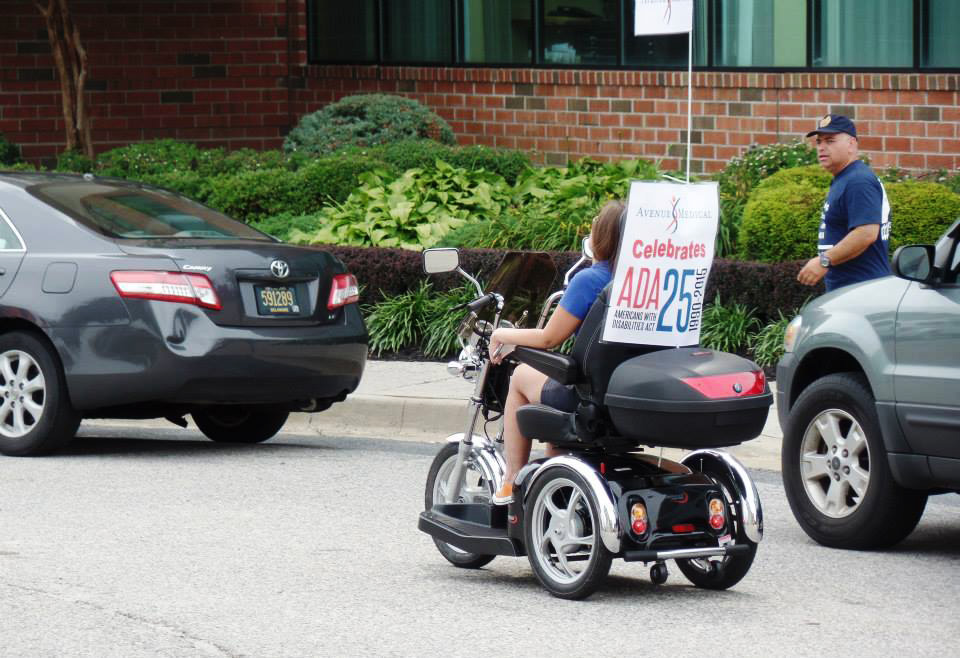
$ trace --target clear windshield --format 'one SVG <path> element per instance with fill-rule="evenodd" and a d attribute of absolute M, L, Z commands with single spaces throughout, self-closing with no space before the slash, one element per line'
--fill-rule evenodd
<path fill-rule="evenodd" d="M 140 239 L 168 239 L 172 238 L 209 239 L 236 239 L 273 241 L 270 237 L 222 214 L 174 193 L 156 189 L 144 189 L 99 182 L 79 181 L 39 185 L 30 189 L 31 193 L 61 210 L 93 230 L 113 238 Z"/>
<path fill-rule="evenodd" d="M 559 289 L 558 271 L 552 257 L 548 253 L 538 252 L 511 252 L 505 255 L 500 265 L 493 275 L 487 288 L 487 292 L 496 292 L 504 296 L 505 306 L 501 318 L 516 324 L 526 310 L 528 314 L 523 326 L 534 326 L 546 299 L 554 290 Z"/>

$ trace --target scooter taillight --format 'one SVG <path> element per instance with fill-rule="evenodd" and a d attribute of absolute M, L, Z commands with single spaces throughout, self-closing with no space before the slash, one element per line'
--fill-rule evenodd
<path fill-rule="evenodd" d="M 765 376 L 762 370 L 748 372 L 742 372 L 720 375 L 682 378 L 683 382 L 696 390 L 706 397 L 712 399 L 742 397 L 761 394 L 765 391 Z"/>
<path fill-rule="evenodd" d="M 643 503 L 635 503 L 631 508 L 631 529 L 633 533 L 639 536 L 645 535 L 649 527 L 649 524 L 646 507 Z"/>
<path fill-rule="evenodd" d="M 709 526 L 715 530 L 721 530 L 725 525 L 725 513 L 723 503 L 720 499 L 714 498 L 709 501 Z"/>

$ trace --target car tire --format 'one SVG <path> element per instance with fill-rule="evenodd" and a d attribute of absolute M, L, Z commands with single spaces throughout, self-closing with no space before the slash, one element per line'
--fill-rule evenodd
<path fill-rule="evenodd" d="M 53 348 L 42 338 L 28 332 L 14 331 L 0 335 L 0 420 L 0 453 L 11 456 L 36 456 L 49 454 L 66 445 L 75 435 L 81 418 L 71 405 L 61 364 Z"/>
<path fill-rule="evenodd" d="M 826 376 L 814 382 L 802 393 L 791 410 L 785 426 L 781 457 L 783 482 L 790 507 L 800 526 L 812 539 L 826 546 L 850 549 L 877 549 L 892 546 L 910 534 L 922 516 L 928 493 L 900 487 L 893 479 L 883 442 L 874 399 L 864 375 L 857 373 L 840 373 Z"/>
<path fill-rule="evenodd" d="M 199 429 L 206 437 L 216 442 L 237 443 L 257 443 L 266 441 L 276 435 L 282 428 L 289 416 L 288 411 L 274 407 L 267 407 L 251 405 L 221 405 L 193 412 L 191 416 Z"/>

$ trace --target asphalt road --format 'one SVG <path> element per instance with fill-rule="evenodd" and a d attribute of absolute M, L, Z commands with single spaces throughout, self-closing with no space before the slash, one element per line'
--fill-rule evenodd
<path fill-rule="evenodd" d="M 954 653 L 960 625 L 960 496 L 934 497 L 917 531 L 896 549 L 876 554 L 823 549 L 806 538 L 789 513 L 776 473 L 755 472 L 764 506 L 767 533 L 751 573 L 730 592 L 695 590 L 674 567 L 667 585 L 654 587 L 642 565 L 615 562 L 608 584 L 586 602 L 553 599 L 537 586 L 526 559 L 499 558 L 480 571 L 451 568 L 416 527 L 426 472 L 437 445 L 361 438 L 340 439 L 285 435 L 258 446 L 217 446 L 188 431 L 87 427 L 68 453 L 41 459 L 0 458 L 0 656 L 152 656 L 513 656 L 517 655 L 784 656 L 942 656 Z"/>

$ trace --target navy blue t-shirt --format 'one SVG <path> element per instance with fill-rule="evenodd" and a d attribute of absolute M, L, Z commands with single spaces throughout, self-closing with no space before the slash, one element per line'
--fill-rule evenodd
<path fill-rule="evenodd" d="M 824 280 L 828 291 L 844 286 L 890 274 L 888 242 L 891 228 L 890 207 L 885 191 L 880 181 L 864 162 L 855 160 L 835 176 L 831 184 L 821 217 L 819 232 L 818 251 L 823 252 L 835 246 L 855 227 L 868 224 L 880 224 L 880 229 L 877 240 L 864 252 L 856 258 L 829 268 Z"/>
<path fill-rule="evenodd" d="M 577 272 L 572 278 L 559 304 L 565 310 L 582 321 L 586 316 L 590 308 L 604 287 L 610 282 L 612 275 L 607 261 L 599 261 L 589 268 Z"/>

